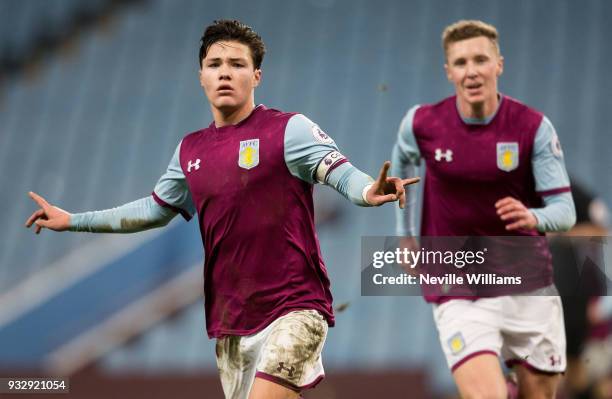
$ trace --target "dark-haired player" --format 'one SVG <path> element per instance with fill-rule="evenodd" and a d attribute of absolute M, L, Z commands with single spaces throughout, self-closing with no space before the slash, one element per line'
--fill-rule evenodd
<path fill-rule="evenodd" d="M 26 222 L 28 227 L 35 223 L 37 233 L 42 229 L 100 232 L 132 232 L 165 225 L 179 212 L 188 220 L 197 213 L 205 252 L 204 285 L 207 330 L 210 337 L 217 339 L 216 355 L 225 397 L 235 399 L 297 398 L 301 390 L 312 387 L 324 377 L 321 352 L 329 326 L 334 324 L 330 286 L 315 232 L 312 196 L 313 183 L 328 184 L 354 203 L 363 206 L 375 206 L 397 200 L 404 205 L 404 186 L 418 180 L 386 177 L 389 163 L 385 163 L 376 181 L 352 166 L 340 152 L 331 137 L 303 115 L 283 112 L 254 104 L 254 91 L 261 81 L 261 66 L 265 51 L 261 38 L 249 27 L 237 21 L 221 20 L 206 28 L 199 53 L 200 81 L 210 104 L 214 120 L 209 127 L 186 135 L 179 144 L 166 172 L 159 180 L 151 196 L 110 210 L 71 214 L 50 205 L 38 195 L 29 193 L 40 207 Z"/>
<path fill-rule="evenodd" d="M 421 236 L 520 236 L 514 242 L 533 243 L 536 256 L 518 261 L 530 271 L 537 272 L 541 278 L 525 282 L 521 287 L 523 296 L 503 295 L 477 299 L 426 295 L 427 300 L 434 303 L 434 318 L 439 331 L 440 341 L 461 396 L 465 398 L 507 398 L 508 392 L 498 358 L 502 357 L 510 365 L 516 365 L 520 396 L 530 398 L 554 398 L 559 376 L 566 368 L 565 341 L 561 303 L 558 296 L 534 296 L 545 292 L 554 292 L 550 257 L 543 232 L 567 230 L 575 223 L 575 212 L 559 140 L 551 123 L 544 115 L 509 97 L 498 93 L 497 82 L 503 70 L 503 58 L 500 53 L 496 28 L 480 21 L 461 21 L 447 27 L 442 35 L 446 59 L 445 68 L 448 79 L 454 86 L 455 95 L 435 104 L 412 107 L 402 121 L 392 159 L 396 175 L 415 174 L 414 167 L 424 159 L 426 170 L 421 225 Z M 398 214 L 398 235 L 414 236 L 414 204 L 409 204 L 406 211 Z M 506 271 L 513 265 L 497 265 Z"/>

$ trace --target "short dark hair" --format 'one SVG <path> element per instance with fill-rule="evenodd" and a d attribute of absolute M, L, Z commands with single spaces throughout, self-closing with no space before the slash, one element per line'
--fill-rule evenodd
<path fill-rule="evenodd" d="M 216 20 L 206 28 L 201 39 L 201 46 L 199 52 L 199 64 L 202 68 L 202 61 L 205 57 L 210 46 L 219 41 L 235 41 L 246 45 L 250 48 L 251 55 L 255 69 L 260 69 L 262 64 L 265 52 L 265 46 L 260 36 L 250 27 L 236 20 Z"/>

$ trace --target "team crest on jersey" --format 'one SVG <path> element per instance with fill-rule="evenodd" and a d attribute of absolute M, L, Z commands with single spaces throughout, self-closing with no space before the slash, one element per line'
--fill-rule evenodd
<path fill-rule="evenodd" d="M 448 339 L 447 343 L 452 354 L 455 355 L 461 352 L 465 347 L 465 341 L 461 333 L 457 331 L 457 333 L 453 335 L 450 339 Z"/>
<path fill-rule="evenodd" d="M 504 171 L 509 172 L 517 168 L 519 163 L 519 146 L 517 142 L 497 142 L 497 167 Z"/>
<path fill-rule="evenodd" d="M 247 169 L 251 169 L 255 167 L 259 164 L 259 139 L 250 139 L 252 140 L 240 141 L 239 152 L 239 156 L 238 165 L 242 168 Z"/>
<path fill-rule="evenodd" d="M 316 125 L 312 125 L 312 133 L 316 141 L 320 142 L 324 144 L 330 144 L 334 143 L 333 139 L 320 129 L 318 125 L 314 124 Z"/>

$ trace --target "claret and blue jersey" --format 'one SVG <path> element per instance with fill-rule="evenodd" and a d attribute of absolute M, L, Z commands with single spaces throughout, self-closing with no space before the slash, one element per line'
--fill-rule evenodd
<path fill-rule="evenodd" d="M 334 322 L 330 284 L 315 233 L 312 193 L 312 185 L 318 181 L 326 183 L 333 178 L 335 187 L 354 202 L 364 205 L 360 190 L 372 180 L 354 168 L 339 152 L 334 141 L 315 124 L 301 114 L 284 113 L 259 104 L 246 119 L 237 124 L 218 128 L 213 123 L 207 128 L 187 135 L 178 146 L 167 170 L 156 185 L 153 196 L 159 204 L 179 212 L 187 219 L 197 214 L 205 252 L 204 285 L 207 331 L 212 338 L 227 335 L 247 335 L 258 331 L 282 315 L 296 309 L 315 309 L 325 316 L 331 326 Z"/>
<path fill-rule="evenodd" d="M 393 154 L 393 174 L 400 177 L 417 174 L 415 167 L 424 161 L 426 167 L 420 232 L 421 236 L 505 236 L 536 237 L 525 240 L 503 240 L 506 246 L 520 245 L 524 252 L 527 245 L 531 248 L 529 256 L 514 262 L 524 275 L 524 283 L 521 288 L 526 292 L 552 284 L 552 264 L 544 232 L 569 228 L 573 223 L 573 205 L 568 178 L 559 141 L 551 123 L 544 115 L 507 96 L 500 96 L 500 103 L 495 113 L 484 120 L 464 118 L 460 115 L 454 96 L 431 105 L 416 106 L 410 109 L 401 124 Z M 506 223 L 497 214 L 495 203 L 506 197 L 513 197 L 521 202 L 534 213 L 538 221 L 537 230 L 522 229 L 513 231 L 506 230 Z M 398 235 L 414 236 L 418 235 L 414 227 L 415 205 L 415 191 L 409 193 L 410 201 L 406 209 L 397 211 Z M 491 258 L 487 265 L 492 273 L 506 271 L 511 265 Z M 441 299 L 432 293 L 426 293 L 426 299 L 436 301 Z"/>

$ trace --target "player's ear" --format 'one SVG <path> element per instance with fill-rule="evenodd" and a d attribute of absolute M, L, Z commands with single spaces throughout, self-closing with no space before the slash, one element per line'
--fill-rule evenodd
<path fill-rule="evenodd" d="M 256 88 L 260 84 L 262 76 L 262 72 L 261 69 L 256 69 L 254 70 L 253 79 L 253 88 Z"/>
<path fill-rule="evenodd" d="M 504 57 L 500 55 L 499 54 L 497 65 L 497 75 L 498 77 L 502 75 L 503 71 L 504 63 Z"/>
<path fill-rule="evenodd" d="M 447 62 L 444 65 L 444 67 L 448 81 L 451 82 L 452 82 L 452 78 L 450 72 L 449 66 Z"/>

